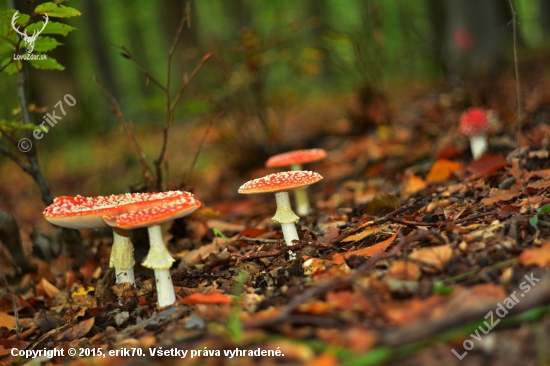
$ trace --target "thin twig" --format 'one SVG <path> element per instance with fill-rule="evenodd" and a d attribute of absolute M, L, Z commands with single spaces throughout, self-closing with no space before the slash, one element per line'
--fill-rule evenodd
<path fill-rule="evenodd" d="M 416 222 L 404 220 L 399 218 L 392 217 L 388 219 L 393 222 L 405 225 L 421 226 L 430 227 L 437 227 L 448 224 L 457 224 L 477 219 L 481 217 L 487 216 L 495 212 L 486 212 L 484 213 L 476 214 L 465 218 L 453 221 L 444 221 L 433 223 Z"/>
<path fill-rule="evenodd" d="M 190 181 L 192 173 L 201 151 L 205 140 L 211 128 L 214 124 L 214 122 L 220 118 L 223 114 L 225 112 L 221 111 L 215 118 L 212 118 L 207 127 L 199 144 L 199 146 L 195 154 L 193 161 L 186 178 L 184 182 L 186 184 Z"/>
<path fill-rule="evenodd" d="M 518 164 L 520 171 L 520 176 L 522 188 L 522 193 L 526 196 L 529 212 L 532 212 L 532 209 L 527 190 L 524 169 L 521 154 L 521 105 L 520 82 L 520 78 L 518 66 L 517 45 L 517 30 L 516 25 L 519 24 L 516 19 L 517 19 L 517 13 L 513 5 L 512 0 L 508 0 L 511 9 L 512 19 L 511 21 L 513 33 L 513 48 L 514 64 L 516 84 L 517 104 L 517 121 L 518 129 L 517 142 L 518 160 Z"/>
<path fill-rule="evenodd" d="M 28 174 L 32 176 L 32 172 L 30 168 L 16 155 L 12 153 L 9 149 L 2 145 L 0 145 L 0 151 L 14 162 L 24 171 Z"/>
<path fill-rule="evenodd" d="M 292 251 L 301 249 L 309 245 L 306 241 L 298 244 L 290 246 L 285 246 L 280 249 L 276 251 L 256 252 L 257 253 L 251 252 L 246 254 L 238 259 L 239 262 L 242 262 L 250 260 L 255 259 L 270 257 L 274 257 L 282 255 L 287 252 L 292 250 Z"/>
<path fill-rule="evenodd" d="M 19 318 L 18 313 L 17 304 L 14 297 L 2 267 L 0 264 L 0 271 L 2 275 L 4 281 L 6 285 L 7 291 L 8 294 L 12 302 L 14 314 L 15 322 L 15 328 L 18 341 L 20 339 L 20 335 Z"/>
<path fill-rule="evenodd" d="M 349 229 L 342 233 L 331 241 L 332 243 L 338 242 L 351 235 L 355 233 L 369 225 L 375 225 L 383 223 L 392 219 L 396 215 L 404 212 L 410 209 L 416 202 L 416 199 L 415 201 L 405 206 L 399 208 L 381 217 L 374 220 L 368 221 L 362 221 L 358 223 L 355 227 Z"/>
<path fill-rule="evenodd" d="M 122 56 L 130 60 L 135 63 L 146 78 L 147 84 L 150 80 L 151 81 L 162 90 L 164 91 L 166 88 L 163 84 L 151 75 L 148 71 L 131 53 L 124 45 L 118 45 L 112 44 L 117 47 L 123 51 Z"/>
<path fill-rule="evenodd" d="M 153 174 L 153 171 L 148 163 L 145 155 L 133 132 L 133 126 L 131 122 L 126 121 L 122 111 L 119 104 L 117 100 L 97 78 L 93 75 L 92 79 L 100 88 L 109 100 L 111 104 L 113 114 L 117 117 L 121 126 L 126 132 L 131 141 L 132 141 L 137 152 L 142 166 L 142 174 L 145 178 L 151 182 L 151 177 L 147 175 L 147 172 Z"/>
<path fill-rule="evenodd" d="M 240 241 L 238 240 L 253 242 L 257 244 L 267 244 L 278 243 L 282 241 L 279 239 L 264 239 L 245 237 L 239 237 L 239 238 L 235 240 Z"/>
<path fill-rule="evenodd" d="M 201 60 L 199 63 L 192 72 L 190 76 L 185 78 L 185 79 L 172 103 L 171 107 L 170 105 L 170 110 L 173 111 L 177 103 L 181 97 L 186 87 L 191 80 L 196 74 L 199 70 L 210 57 L 212 53 L 207 53 Z"/>

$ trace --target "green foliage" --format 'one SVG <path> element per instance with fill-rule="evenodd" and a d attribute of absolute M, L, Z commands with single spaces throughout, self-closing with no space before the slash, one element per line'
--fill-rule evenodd
<path fill-rule="evenodd" d="M 52 70 L 57 70 L 62 71 L 66 68 L 65 67 L 58 63 L 57 60 L 51 57 L 47 57 L 49 58 L 45 60 L 30 60 L 29 62 L 33 67 L 37 69 Z"/>
<path fill-rule="evenodd" d="M 223 238 L 226 242 L 230 242 L 230 241 L 219 229 L 215 228 L 212 229 L 212 230 L 215 236 L 217 236 Z"/>
<path fill-rule="evenodd" d="M 535 216 L 534 216 L 529 219 L 529 223 L 534 227 L 541 226 L 550 226 L 550 223 L 539 219 L 539 215 L 546 213 L 550 213 L 550 203 L 546 205 L 542 206 L 537 212 Z"/>
<path fill-rule="evenodd" d="M 19 121 L 11 120 L 0 119 L 0 139 L 3 135 L 3 132 L 14 132 L 19 130 L 30 131 L 34 130 L 37 127 L 33 124 L 25 124 Z"/>
<path fill-rule="evenodd" d="M 32 35 L 34 31 L 41 31 L 34 43 L 34 48 L 32 54 L 25 54 L 21 55 L 21 50 L 25 44 L 19 35 L 11 25 L 13 17 L 16 12 L 14 8 L 0 12 L 0 70 L 8 74 L 12 74 L 20 72 L 23 66 L 23 62 L 28 62 L 34 68 L 46 70 L 62 70 L 65 68 L 56 61 L 56 60 L 44 54 L 63 44 L 54 38 L 46 36 L 47 34 L 52 35 L 66 36 L 75 28 L 66 24 L 61 23 L 48 20 L 46 27 L 42 30 L 44 23 L 44 18 L 31 23 L 31 17 L 27 14 L 18 13 L 14 22 L 19 26 L 19 32 L 24 32 L 29 35 Z M 47 14 L 48 18 L 68 18 L 82 15 L 78 10 L 61 5 L 59 0 L 57 3 L 50 2 L 38 5 L 32 15 Z M 16 59 L 16 56 L 26 56 L 27 60 Z"/>
<path fill-rule="evenodd" d="M 446 296 L 450 296 L 453 292 L 453 288 L 445 284 L 444 282 L 440 281 L 435 281 L 433 285 L 433 293 Z"/>
<path fill-rule="evenodd" d="M 228 320 L 227 327 L 230 339 L 237 344 L 241 342 L 243 338 L 243 328 L 241 319 L 239 314 L 242 308 L 240 304 L 241 304 L 241 297 L 243 292 L 244 284 L 248 276 L 247 275 L 246 271 L 242 270 L 234 277 L 234 287 L 233 294 L 236 299 L 230 316 Z"/>
<path fill-rule="evenodd" d="M 67 18 L 74 17 L 82 15 L 82 13 L 75 9 L 51 2 L 47 2 L 49 3 L 44 3 L 36 7 L 34 13 L 37 14 L 46 14 L 50 17 Z"/>
<path fill-rule="evenodd" d="M 45 29 L 40 34 L 53 34 L 58 35 L 67 36 L 70 31 L 77 29 L 69 25 L 63 23 L 48 21 Z M 25 28 L 30 34 L 35 30 L 39 30 L 43 27 L 41 23 L 32 23 Z"/>

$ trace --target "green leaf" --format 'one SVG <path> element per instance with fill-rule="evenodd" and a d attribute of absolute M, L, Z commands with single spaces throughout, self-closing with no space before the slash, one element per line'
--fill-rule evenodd
<path fill-rule="evenodd" d="M 0 55 L 2 55 L 6 53 L 15 53 L 15 46 L 12 44 L 8 42 L 1 42 L 0 40 Z"/>
<path fill-rule="evenodd" d="M 534 216 L 529 219 L 529 221 L 530 225 L 534 227 L 536 227 L 536 226 L 538 222 L 538 217 L 536 216 Z"/>
<path fill-rule="evenodd" d="M 15 9 L 8 9 L 0 12 L 0 23 L 4 24 L 8 24 L 11 28 L 11 24 L 12 18 L 13 16 L 16 11 Z M 18 12 L 17 18 L 15 19 L 15 23 L 21 26 L 23 26 L 27 24 L 30 20 L 30 16 L 29 15 L 24 13 Z"/>
<path fill-rule="evenodd" d="M 35 68 L 37 69 L 50 70 L 57 70 L 62 71 L 66 68 L 65 67 L 58 63 L 56 59 L 51 57 L 49 57 L 45 60 L 35 60 L 29 61 L 30 65 Z"/>
<path fill-rule="evenodd" d="M 433 290 L 434 294 L 438 294 L 442 295 L 447 296 L 451 295 L 453 291 L 453 288 L 447 285 L 440 281 L 435 281 L 434 283 Z"/>
<path fill-rule="evenodd" d="M 29 123 L 30 124 L 25 124 L 19 121 L 8 121 L 4 119 L 0 119 L 0 131 L 9 131 L 9 132 L 17 130 L 27 130 L 31 131 L 35 129 L 37 127 L 33 124 Z"/>
<path fill-rule="evenodd" d="M 47 2 L 49 3 L 45 3 L 38 5 L 35 9 L 34 14 L 46 14 L 50 17 L 67 18 L 71 17 L 80 16 L 82 13 L 77 10 L 73 8 L 62 5 L 58 5 L 52 2 Z"/>
<path fill-rule="evenodd" d="M 9 58 L 4 59 L 0 65 L 0 69 L 7 65 L 9 62 L 10 64 L 2 71 L 4 72 L 11 75 L 11 74 L 18 73 L 22 68 L 22 61 L 20 60 L 13 60 L 13 56 L 7 57 Z"/>
<path fill-rule="evenodd" d="M 50 51 L 54 49 L 58 46 L 63 44 L 54 39 L 56 38 L 39 36 L 35 42 L 34 51 L 35 52 L 46 52 Z"/>
<path fill-rule="evenodd" d="M 537 211 L 537 215 L 539 214 L 546 213 L 550 213 L 550 204 L 547 204 L 543 206 Z"/>
<path fill-rule="evenodd" d="M 66 24 L 58 22 L 49 21 L 46 26 L 46 27 L 41 33 L 41 35 L 48 34 L 58 34 L 66 37 L 68 33 L 76 29 L 76 28 Z M 25 28 L 28 34 L 32 34 L 33 31 L 37 30 L 41 30 L 43 26 L 43 22 L 38 22 L 31 24 Z"/>
<path fill-rule="evenodd" d="M 218 236 L 222 238 L 227 242 L 231 242 L 230 241 L 219 229 L 215 228 L 212 229 L 212 230 L 215 236 Z"/>

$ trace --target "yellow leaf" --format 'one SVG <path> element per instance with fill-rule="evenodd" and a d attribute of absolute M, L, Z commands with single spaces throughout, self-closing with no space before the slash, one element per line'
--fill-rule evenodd
<path fill-rule="evenodd" d="M 379 226 L 375 226 L 377 227 L 370 227 L 358 233 L 349 236 L 342 240 L 344 242 L 354 242 L 359 241 L 370 235 L 374 233 L 378 233 L 381 230 Z"/>
<path fill-rule="evenodd" d="M 438 159 L 432 166 L 426 178 L 426 182 L 429 183 L 443 182 L 451 178 L 454 174 L 463 170 L 463 166 L 460 162 L 456 162 L 445 159 Z"/>
<path fill-rule="evenodd" d="M 415 175 L 410 175 L 406 183 L 405 189 L 405 193 L 409 194 L 413 194 L 425 188 L 426 187 L 426 183 L 422 180 L 422 178 Z"/>
<path fill-rule="evenodd" d="M 76 296 L 81 296 L 85 295 L 94 290 L 94 287 L 91 286 L 86 288 L 82 287 L 79 288 L 71 294 L 71 298 L 73 298 Z"/>

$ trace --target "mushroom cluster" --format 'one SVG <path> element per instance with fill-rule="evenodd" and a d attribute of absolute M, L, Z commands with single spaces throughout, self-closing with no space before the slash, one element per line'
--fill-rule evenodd
<path fill-rule="evenodd" d="M 75 229 L 92 229 L 110 226 L 113 230 L 113 243 L 109 265 L 115 269 L 117 283 L 128 283 L 135 284 L 133 246 L 130 237 L 130 230 L 141 228 L 148 228 L 150 250 L 141 265 L 154 270 L 159 307 L 171 306 L 176 299 L 169 269 L 175 261 L 167 250 L 162 237 L 161 223 L 188 215 L 201 206 L 201 202 L 191 193 L 180 191 L 170 191 L 157 193 L 140 193 L 93 197 L 71 196 L 58 197 L 43 212 L 45 218 L 51 223 L 58 226 Z M 320 148 L 310 150 L 300 150 L 274 156 L 266 163 L 266 167 L 291 166 L 292 170 L 268 175 L 245 183 L 239 189 L 239 193 L 247 194 L 275 192 L 277 211 L 271 220 L 280 224 L 286 245 L 293 246 L 299 239 L 295 224 L 299 219 L 291 207 L 288 191 L 294 189 L 297 202 L 298 213 L 303 216 L 311 213 L 306 187 L 324 178 L 316 172 L 301 170 L 301 164 L 326 158 L 326 152 Z"/>
<path fill-rule="evenodd" d="M 318 148 L 319 149 L 314 149 L 296 150 L 272 156 L 266 161 L 265 166 L 269 168 L 290 166 L 290 169 L 294 171 L 298 171 L 302 170 L 302 164 L 308 163 L 324 159 L 327 155 L 326 151 Z M 297 215 L 301 216 L 306 216 L 312 213 L 307 193 L 307 185 L 293 190 L 295 197 Z"/>
<path fill-rule="evenodd" d="M 130 240 L 129 230 L 141 227 L 149 227 L 150 241 L 150 251 L 143 265 L 149 268 L 155 269 L 159 302 L 160 307 L 171 305 L 175 300 L 175 296 L 169 272 L 170 267 L 174 260 L 167 251 L 162 240 L 160 224 L 166 221 L 184 216 L 196 210 L 201 204 L 191 193 L 179 191 L 168 191 L 170 192 L 124 194 L 98 197 L 66 196 L 56 198 L 53 203 L 44 210 L 44 217 L 53 224 L 58 226 L 76 229 L 91 229 L 109 226 L 113 226 L 113 244 L 109 265 L 115 268 L 117 283 L 127 282 L 135 285 L 134 269 L 133 245 Z"/>

